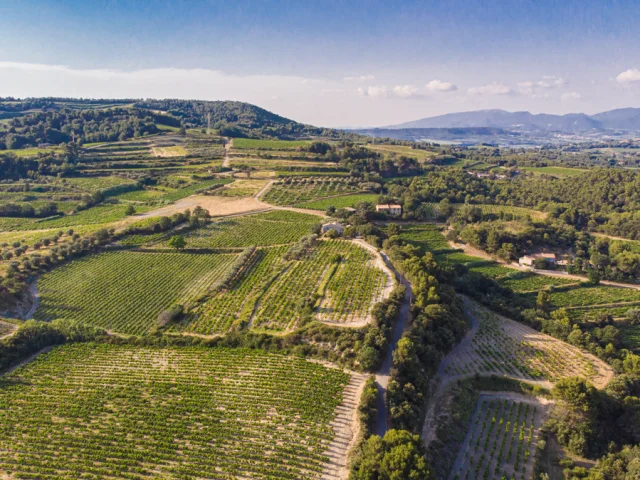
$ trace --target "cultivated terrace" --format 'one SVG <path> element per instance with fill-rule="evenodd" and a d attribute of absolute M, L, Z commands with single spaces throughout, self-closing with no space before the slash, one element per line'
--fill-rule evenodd
<path fill-rule="evenodd" d="M 640 428 L 640 177 L 635 165 L 619 165 L 589 145 L 532 149 L 445 145 L 368 137 L 302 124 L 244 102 L 150 100 L 0 99 L 0 478 L 51 479 L 103 478 L 411 479 L 638 479 Z"/>

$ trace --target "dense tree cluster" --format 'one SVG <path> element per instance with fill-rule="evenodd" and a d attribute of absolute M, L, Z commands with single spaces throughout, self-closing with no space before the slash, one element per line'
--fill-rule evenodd
<path fill-rule="evenodd" d="M 164 123 L 160 117 L 144 110 L 118 107 L 104 110 L 94 109 L 82 110 L 64 109 L 57 111 L 51 111 L 32 113 L 12 118 L 6 129 L 0 131 L 0 149 L 17 149 L 29 146 L 35 147 L 41 144 L 49 144 L 56 145 L 73 141 L 81 141 L 86 143 L 122 140 L 159 132 L 155 122 Z M 176 123 L 166 116 L 162 117 L 166 117 L 167 123 Z"/>

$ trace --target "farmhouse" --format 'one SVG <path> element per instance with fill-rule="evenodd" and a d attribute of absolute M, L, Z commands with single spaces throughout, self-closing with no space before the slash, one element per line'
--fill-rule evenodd
<path fill-rule="evenodd" d="M 385 213 L 392 216 L 397 216 L 402 214 L 402 207 L 401 205 L 389 204 L 378 204 L 380 205 L 376 205 L 376 211 L 378 212 Z"/>
<path fill-rule="evenodd" d="M 321 230 L 322 234 L 326 233 L 330 230 L 335 230 L 338 234 L 342 235 L 344 231 L 344 227 L 341 223 L 334 222 L 330 223 L 323 224 Z"/>
<path fill-rule="evenodd" d="M 536 254 L 528 255 L 524 256 L 519 259 L 519 265 L 524 266 L 533 267 L 536 261 L 543 260 L 551 264 L 556 264 L 556 255 L 552 253 L 538 253 Z"/>

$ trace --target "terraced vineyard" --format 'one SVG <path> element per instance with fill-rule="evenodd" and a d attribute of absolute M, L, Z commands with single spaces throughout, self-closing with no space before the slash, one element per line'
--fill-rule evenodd
<path fill-rule="evenodd" d="M 211 348 L 158 348 L 95 344 L 76 344 L 56 348 L 3 378 L 0 398 L 0 477 L 69 479 L 88 478 L 202 478 L 204 472 L 217 478 L 295 479 L 320 477 L 328 459 L 325 453 L 336 434 L 331 426 L 348 385 L 356 390 L 361 378 L 296 357 L 268 354 L 258 350 Z"/>
<path fill-rule="evenodd" d="M 204 334 L 224 333 L 233 325 L 244 325 L 256 330 L 285 331 L 293 328 L 302 317 L 306 304 L 314 307 L 314 293 L 322 298 L 317 303 L 317 314 L 321 320 L 339 323 L 368 320 L 372 304 L 381 299 L 387 283 L 387 275 L 373 264 L 372 255 L 362 248 L 350 242 L 340 241 L 321 241 L 307 257 L 301 260 L 287 261 L 283 257 L 288 247 L 258 249 L 241 274 L 232 283 L 226 291 L 221 292 L 197 310 L 189 321 L 176 326 L 175 330 Z M 332 263 L 332 257 L 337 255 L 341 257 L 340 263 Z"/>
<path fill-rule="evenodd" d="M 259 214 L 232 218 L 212 223 L 203 228 L 191 232 L 186 235 L 187 245 L 191 248 L 235 247 L 276 245 L 295 242 L 303 236 L 311 233 L 311 227 L 319 222 L 318 216 L 285 211 L 275 211 Z"/>
<path fill-rule="evenodd" d="M 538 380 L 554 382 L 561 378 L 576 376 L 586 378 L 598 387 L 604 386 L 613 374 L 612 369 L 598 358 L 579 349 L 521 324 L 498 315 L 465 298 L 465 308 L 475 323 L 473 336 L 464 339 L 441 363 L 440 372 L 454 378 L 472 375 L 477 372 L 483 374 L 493 374 L 531 381 Z"/>
<path fill-rule="evenodd" d="M 480 395 L 468 431 L 453 468 L 449 476 L 449 480 L 494 479 L 503 479 L 528 480 L 533 477 L 535 449 L 545 414 L 546 406 L 534 398 L 521 395 L 493 393 Z"/>
<path fill-rule="evenodd" d="M 361 191 L 359 184 L 349 180 L 336 177 L 337 178 L 304 178 L 300 179 L 296 178 L 279 181 L 274 183 L 262 198 L 265 202 L 276 205 L 293 205 L 318 200 L 322 198 L 349 193 L 356 193 Z"/>
<path fill-rule="evenodd" d="M 36 319 L 45 320 L 56 318 L 64 318 L 76 320 L 119 332 L 131 334 L 142 334 L 148 332 L 154 325 L 159 314 L 176 303 L 185 304 L 206 293 L 215 280 L 223 276 L 237 255 L 223 254 L 155 253 L 131 251 L 117 251 L 81 258 L 44 274 L 38 281 L 37 286 L 40 293 L 40 304 L 35 314 Z"/>

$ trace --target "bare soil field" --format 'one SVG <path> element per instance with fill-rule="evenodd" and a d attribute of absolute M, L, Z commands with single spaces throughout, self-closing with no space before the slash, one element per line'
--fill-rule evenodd
<path fill-rule="evenodd" d="M 261 210 L 265 210 L 272 207 L 259 201 L 252 197 L 238 198 L 217 196 L 194 195 L 189 197 L 182 199 L 174 203 L 146 213 L 137 217 L 138 219 L 143 218 L 161 216 L 168 216 L 199 206 L 209 211 L 211 216 L 225 216 L 244 213 Z"/>
<path fill-rule="evenodd" d="M 474 326 L 470 332 L 441 363 L 439 373 L 441 378 L 450 380 L 467 377 L 477 373 L 486 375 L 493 374 L 540 384 L 548 387 L 560 378 L 575 376 L 586 378 L 598 388 L 603 388 L 613 376 L 613 369 L 596 357 L 568 344 L 492 312 L 465 298 L 465 309 Z"/>

